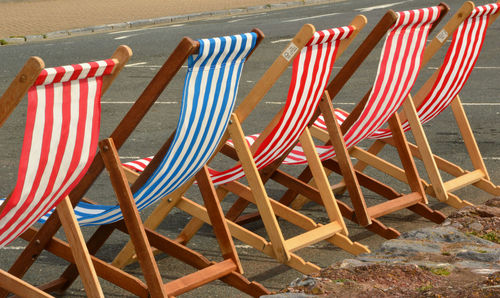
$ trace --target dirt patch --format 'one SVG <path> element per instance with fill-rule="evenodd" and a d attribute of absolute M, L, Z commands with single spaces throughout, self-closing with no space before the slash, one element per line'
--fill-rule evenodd
<path fill-rule="evenodd" d="M 391 265 L 372 264 L 367 266 L 361 266 L 353 268 L 344 268 L 330 267 L 323 270 L 318 274 L 295 282 L 304 285 L 289 287 L 281 292 L 312 294 L 331 297 L 469 297 L 500 297 L 500 273 L 495 273 L 488 276 L 473 274 L 468 270 L 456 269 L 451 272 L 444 268 L 428 270 L 411 264 Z M 308 279 L 315 282 L 307 282 Z"/>

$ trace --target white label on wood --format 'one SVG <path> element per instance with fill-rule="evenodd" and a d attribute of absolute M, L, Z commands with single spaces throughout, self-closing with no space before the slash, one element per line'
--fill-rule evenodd
<path fill-rule="evenodd" d="M 294 56 L 298 50 L 298 48 L 292 41 L 287 48 L 286 48 L 282 54 L 283 57 L 289 62 Z"/>
<path fill-rule="evenodd" d="M 443 43 L 446 39 L 448 37 L 448 33 L 444 29 L 439 32 L 439 34 L 435 37 L 441 42 L 439 43 Z"/>

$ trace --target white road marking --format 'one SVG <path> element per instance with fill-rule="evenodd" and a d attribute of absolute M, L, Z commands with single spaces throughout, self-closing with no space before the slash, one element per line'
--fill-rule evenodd
<path fill-rule="evenodd" d="M 282 39 L 274 41 L 271 41 L 272 44 L 276 43 L 287 42 L 291 41 L 293 39 L 289 38 L 291 39 Z"/>
<path fill-rule="evenodd" d="M 286 103 L 284 102 L 280 102 L 266 101 L 265 104 L 278 105 L 282 105 Z M 338 102 L 333 104 L 335 105 L 333 106 L 338 105 L 355 105 L 355 103 L 346 103 Z"/>
<path fill-rule="evenodd" d="M 251 248 L 249 249 L 254 248 L 252 246 L 248 245 L 235 245 L 235 248 L 246 248 L 244 249 Z"/>
<path fill-rule="evenodd" d="M 132 159 L 134 160 L 141 159 L 141 157 L 137 156 L 120 156 L 120 159 Z"/>
<path fill-rule="evenodd" d="M 125 65 L 125 67 L 133 67 L 141 65 L 147 64 L 147 62 L 137 62 L 139 63 L 134 63 Z"/>
<path fill-rule="evenodd" d="M 379 9 L 383 9 L 387 8 L 404 3 L 409 2 L 409 0 L 408 1 L 404 1 L 392 3 L 380 5 L 368 7 L 356 9 L 354 10 L 362 12 L 367 12 Z"/>
<path fill-rule="evenodd" d="M 500 157 L 483 157 L 483 160 L 500 160 Z"/>
<path fill-rule="evenodd" d="M 154 30 L 166 28 L 172 28 L 184 26 L 186 24 L 175 24 L 173 25 L 157 27 L 144 28 L 131 30 L 125 30 L 113 32 L 107 33 L 111 35 L 126 33 L 143 31 L 152 30 Z"/>
<path fill-rule="evenodd" d="M 100 103 L 103 104 L 133 104 L 136 102 L 132 101 L 120 101 L 112 102 L 108 101 L 104 101 Z M 165 102 L 157 101 L 153 104 L 177 104 L 180 102 L 174 101 L 169 101 Z"/>
<path fill-rule="evenodd" d="M 474 67 L 474 69 L 500 69 L 500 67 L 492 66 L 478 66 Z M 435 70 L 439 69 L 437 68 L 439 67 L 428 67 L 428 69 Z"/>
<path fill-rule="evenodd" d="M 114 38 L 114 40 L 120 40 L 128 38 L 134 36 L 139 35 L 137 34 L 130 34 L 132 35 L 127 35 Z"/>
<path fill-rule="evenodd" d="M 226 23 L 233 23 L 248 19 L 250 19 L 256 16 L 261 15 L 265 15 L 268 13 L 260 13 L 247 17 L 243 17 L 231 20 L 230 20 Z"/>
<path fill-rule="evenodd" d="M 16 246 L 18 247 L 14 246 L 6 246 L 8 247 L 4 247 L 0 248 L 0 249 L 5 250 L 23 250 L 27 247 Z"/>
<path fill-rule="evenodd" d="M 282 23 L 295 22 L 304 20 L 313 19 L 329 16 L 337 15 L 341 13 L 331 13 L 329 14 L 320 15 L 314 16 L 301 18 L 295 19 L 293 19 L 282 21 Z"/>

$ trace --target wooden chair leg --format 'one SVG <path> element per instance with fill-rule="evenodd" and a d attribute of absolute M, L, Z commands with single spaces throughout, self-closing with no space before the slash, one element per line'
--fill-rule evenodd
<path fill-rule="evenodd" d="M 205 165 L 196 176 L 198 183 L 210 220 L 213 229 L 220 247 L 224 259 L 231 259 L 237 267 L 239 273 L 243 273 L 243 269 L 237 253 L 225 219 L 224 218 L 224 214 L 217 198 L 215 189 L 210 177 L 207 166 Z"/>
<path fill-rule="evenodd" d="M 246 143 L 244 134 L 242 130 L 237 116 L 233 113 L 231 117 L 231 121 L 228 127 L 228 130 L 232 138 L 247 179 L 250 186 L 253 190 L 257 206 L 268 235 L 271 240 L 276 257 L 279 262 L 286 263 L 290 258 L 290 254 L 285 247 L 285 241 L 275 215 L 272 209 L 269 197 L 268 197 L 256 166 L 247 143 Z"/>
<path fill-rule="evenodd" d="M 100 284 L 84 240 L 71 204 L 69 197 L 65 197 L 57 207 L 56 206 L 57 213 L 60 219 L 70 246 L 72 250 L 75 261 L 86 292 L 89 297 L 104 297 Z"/>
<path fill-rule="evenodd" d="M 125 223 L 135 248 L 139 262 L 143 272 L 149 290 L 152 296 L 164 297 L 167 295 L 156 263 L 139 214 L 134 202 L 132 194 L 124 173 L 115 147 L 114 146 L 112 139 L 105 139 L 98 144 L 101 151 L 105 165 L 110 175 L 110 179 L 121 208 Z"/>
<path fill-rule="evenodd" d="M 438 169 L 424 131 L 413 102 L 413 98 L 409 95 L 408 99 L 404 101 L 403 105 L 404 111 L 409 123 L 417 145 L 420 152 L 431 183 L 437 198 L 441 201 L 445 202 L 448 198 L 447 192 L 444 186 L 443 181 Z"/>
<path fill-rule="evenodd" d="M 474 136 L 470 125 L 460 100 L 459 96 L 457 95 L 451 104 L 451 107 L 458 126 L 473 166 L 475 169 L 483 171 L 486 179 L 489 180 L 490 178 L 487 171 L 485 164 Z"/>
<path fill-rule="evenodd" d="M 341 169 L 341 173 L 346 182 L 346 186 L 348 190 L 356 215 L 357 221 L 363 226 L 371 225 L 371 219 L 368 213 L 367 207 L 358 181 L 348 152 L 345 144 L 343 135 L 334 113 L 334 109 L 328 94 L 326 91 L 319 104 L 322 113 L 329 132 L 331 142 L 335 150 L 337 159 Z"/>
<path fill-rule="evenodd" d="M 58 279 L 57 281 L 54 281 L 45 286 L 48 289 L 52 289 L 49 291 L 64 291 L 68 289 L 79 276 L 79 272 L 77 266 L 74 264 L 70 264 L 65 270 Z M 89 239 L 86 244 L 88 251 L 91 256 L 94 256 L 98 251 L 104 244 L 106 240 L 110 237 L 114 230 L 115 230 L 113 226 L 109 225 L 105 225 L 99 227 Z"/>
<path fill-rule="evenodd" d="M 337 222 L 343 227 L 343 234 L 347 236 L 348 232 L 342 216 L 331 188 L 324 169 L 318 156 L 310 133 L 307 127 L 299 138 L 310 167 L 313 174 L 315 183 L 320 193 L 322 201 L 331 222 Z"/>
<path fill-rule="evenodd" d="M 413 192 L 419 193 L 422 198 L 422 202 L 427 203 L 427 199 L 420 178 L 414 161 L 412 156 L 404 133 L 400 124 L 399 117 L 396 112 L 388 121 L 389 126 L 392 132 L 393 137 L 403 168 L 404 168 L 408 183 L 410 187 Z M 407 98 L 406 101 L 411 100 L 411 98 Z"/>

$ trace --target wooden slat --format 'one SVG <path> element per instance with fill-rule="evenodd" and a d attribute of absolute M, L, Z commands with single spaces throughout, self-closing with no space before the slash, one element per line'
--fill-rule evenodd
<path fill-rule="evenodd" d="M 391 213 L 408 207 L 413 205 L 418 202 L 422 199 L 419 193 L 414 192 L 403 196 L 399 198 L 387 201 L 368 208 L 369 215 L 373 218 L 377 218 Z"/>
<path fill-rule="evenodd" d="M 337 233 L 342 232 L 343 228 L 338 222 L 332 222 L 327 224 L 293 237 L 286 240 L 286 246 L 287 250 L 291 251 L 295 251 L 331 237 Z"/>
<path fill-rule="evenodd" d="M 474 183 L 485 177 L 485 173 L 481 170 L 476 170 L 460 176 L 447 181 L 444 184 L 446 190 L 450 192 L 452 192 L 463 187 Z"/>
<path fill-rule="evenodd" d="M 165 289 L 169 296 L 177 296 L 215 280 L 227 275 L 233 271 L 237 271 L 237 266 L 232 259 L 228 259 L 218 263 L 177 279 L 164 285 Z"/>

